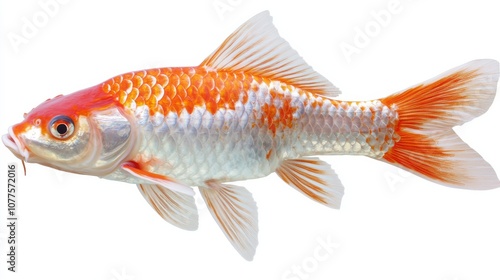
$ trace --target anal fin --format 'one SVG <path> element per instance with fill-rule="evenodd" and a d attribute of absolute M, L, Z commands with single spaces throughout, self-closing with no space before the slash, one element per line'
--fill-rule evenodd
<path fill-rule="evenodd" d="M 158 185 L 138 184 L 137 187 L 146 200 L 159 215 L 165 220 L 173 225 L 186 230 L 196 230 L 198 227 L 198 215 L 196 205 L 193 196 L 188 195 L 173 191 L 164 187 Z"/>
<path fill-rule="evenodd" d="M 258 244 L 258 226 L 257 209 L 256 204 L 252 197 L 251 193 L 243 187 L 222 184 L 213 180 L 207 181 L 205 186 L 200 188 L 200 192 L 205 201 L 210 212 L 228 239 L 241 256 L 247 260 L 252 260 L 255 254 L 256 248 Z"/>
<path fill-rule="evenodd" d="M 344 191 L 344 188 L 337 175 L 331 168 L 329 164 L 317 158 L 309 157 L 307 158 L 301 158 L 284 160 L 276 170 L 277 175 L 292 187 L 313 200 L 331 208 L 339 209 Z"/>

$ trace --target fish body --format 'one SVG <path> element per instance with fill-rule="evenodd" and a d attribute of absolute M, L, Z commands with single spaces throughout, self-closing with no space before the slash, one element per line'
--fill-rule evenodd
<path fill-rule="evenodd" d="M 499 187 L 500 183 L 494 169 L 455 134 L 452 128 L 483 114 L 493 102 L 499 75 L 498 62 L 488 59 L 472 61 L 415 86 L 384 98 L 367 101 L 342 101 L 334 98 L 341 92 L 325 78 L 313 70 L 278 34 L 267 11 L 244 23 L 216 50 L 198 66 L 142 70 L 119 75 L 95 86 L 64 96 L 58 96 L 41 104 L 26 115 L 24 121 L 11 127 L 1 140 L 22 161 L 38 163 L 61 170 L 135 184 L 147 201 L 162 218 L 180 228 L 194 230 L 199 224 L 192 186 L 198 187 L 213 217 L 236 250 L 248 261 L 255 255 L 258 228 L 256 204 L 248 190 L 227 182 L 263 177 L 275 172 L 283 181 L 311 199 L 331 208 L 339 208 L 344 188 L 338 177 L 328 164 L 313 156 L 324 155 L 363 155 L 398 166 L 442 185 L 471 189 L 489 189 Z"/>
<path fill-rule="evenodd" d="M 211 70 L 204 67 L 153 69 L 125 74 L 112 78 L 100 86 L 103 93 L 115 96 L 121 105 L 131 110 L 140 141 L 138 151 L 132 161 L 139 162 L 151 172 L 167 175 L 189 185 L 198 186 L 209 180 L 217 180 L 221 182 L 242 180 L 263 177 L 275 171 L 283 160 L 310 155 L 331 154 L 354 154 L 381 157 L 394 143 L 397 113 L 379 101 L 357 102 L 339 101 L 318 96 L 285 83 L 239 72 L 234 73 Z"/>

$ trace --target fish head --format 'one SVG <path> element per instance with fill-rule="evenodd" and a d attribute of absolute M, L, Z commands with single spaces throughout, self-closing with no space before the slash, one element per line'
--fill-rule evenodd
<path fill-rule="evenodd" d="M 97 86 L 64 96 L 58 96 L 42 103 L 25 115 L 23 121 L 10 127 L 7 134 L 3 135 L 2 140 L 4 144 L 15 156 L 24 161 L 40 164 L 68 172 L 99 176 L 103 176 L 111 172 L 126 158 L 131 154 L 135 147 L 133 134 L 135 130 L 129 113 L 111 96 L 104 94 L 100 88 Z"/>

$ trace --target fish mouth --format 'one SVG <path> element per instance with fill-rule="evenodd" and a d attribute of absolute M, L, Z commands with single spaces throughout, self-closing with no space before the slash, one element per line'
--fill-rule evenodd
<path fill-rule="evenodd" d="M 17 157 L 24 161 L 28 162 L 30 155 L 28 150 L 25 146 L 14 133 L 13 130 L 12 125 L 8 130 L 8 134 L 3 135 L 2 137 L 2 141 L 5 146 Z"/>

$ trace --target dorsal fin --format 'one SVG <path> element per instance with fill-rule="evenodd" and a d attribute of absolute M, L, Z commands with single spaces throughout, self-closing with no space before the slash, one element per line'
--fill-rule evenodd
<path fill-rule="evenodd" d="M 272 22 L 272 18 L 267 10 L 253 17 L 243 24 L 224 41 L 221 46 L 202 62 L 200 66 L 207 66 L 217 70 L 242 71 L 258 76 L 281 81 L 316 94 L 332 97 L 337 96 L 340 92 L 331 82 L 321 75 L 313 70 L 296 51 L 292 49 L 288 42 L 279 36 L 278 32 Z"/>

